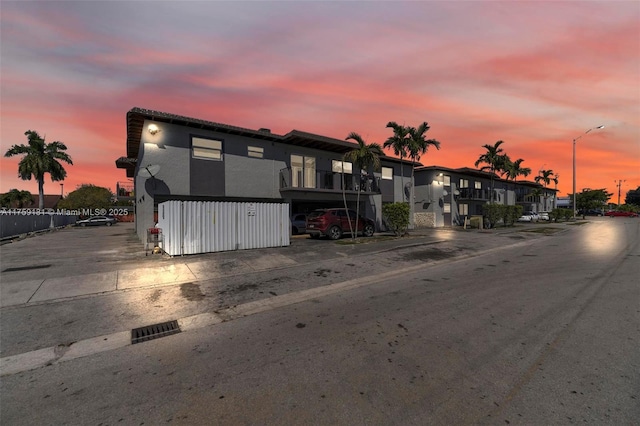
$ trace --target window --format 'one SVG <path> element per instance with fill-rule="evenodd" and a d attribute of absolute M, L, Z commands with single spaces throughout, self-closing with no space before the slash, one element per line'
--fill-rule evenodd
<path fill-rule="evenodd" d="M 210 159 L 215 160 L 222 160 L 222 141 L 220 140 L 207 139 L 196 137 L 192 137 L 192 154 L 194 158 Z"/>
<path fill-rule="evenodd" d="M 315 157 L 306 157 L 298 155 L 291 155 L 292 188 L 293 187 L 315 188 Z"/>
<path fill-rule="evenodd" d="M 475 181 L 474 184 L 474 188 L 480 190 L 482 189 L 482 182 L 480 181 Z"/>
<path fill-rule="evenodd" d="M 450 180 L 450 176 L 445 175 L 443 178 L 444 178 L 444 186 L 450 186 L 451 184 Z"/>
<path fill-rule="evenodd" d="M 460 216 L 461 215 L 468 215 L 468 209 L 469 205 L 467 204 L 459 204 L 458 207 Z"/>
<path fill-rule="evenodd" d="M 352 163 L 338 160 L 332 160 L 332 171 L 335 173 L 339 173 L 352 174 Z"/>
<path fill-rule="evenodd" d="M 444 209 L 444 213 L 451 213 L 451 204 L 449 203 L 444 203 L 443 208 Z"/>
<path fill-rule="evenodd" d="M 466 179 L 460 179 L 459 182 L 459 188 L 468 188 L 469 186 L 469 181 Z"/>
<path fill-rule="evenodd" d="M 384 180 L 393 180 L 393 168 L 387 167 L 382 167 L 381 170 L 382 176 L 380 177 Z"/>
<path fill-rule="evenodd" d="M 248 146 L 248 156 L 250 157 L 259 158 L 263 158 L 264 150 L 262 147 Z"/>

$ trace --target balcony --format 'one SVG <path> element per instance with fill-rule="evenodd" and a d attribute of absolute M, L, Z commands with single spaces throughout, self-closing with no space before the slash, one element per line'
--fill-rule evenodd
<path fill-rule="evenodd" d="M 307 191 L 335 192 L 340 194 L 343 190 L 343 174 L 338 172 L 319 170 L 306 170 L 287 168 L 280 170 L 280 190 Z M 380 194 L 380 177 L 371 176 L 344 174 L 344 190 L 348 192 L 361 192 L 369 194 Z"/>
<path fill-rule="evenodd" d="M 116 200 L 131 200 L 135 198 L 134 191 L 134 186 L 133 182 L 116 182 Z"/>
<path fill-rule="evenodd" d="M 459 190 L 460 192 L 458 199 L 465 200 L 478 200 L 487 201 L 491 199 L 490 195 L 491 191 L 488 189 L 477 189 L 463 188 Z"/>

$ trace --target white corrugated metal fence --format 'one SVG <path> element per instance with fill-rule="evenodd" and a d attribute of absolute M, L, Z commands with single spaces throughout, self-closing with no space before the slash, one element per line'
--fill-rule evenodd
<path fill-rule="evenodd" d="M 290 242 L 290 232 L 289 205 L 285 203 L 214 202 L 186 201 L 167 201 L 158 205 L 158 227 L 162 229 L 163 237 L 163 250 L 170 255 L 179 255 L 247 249 L 288 246 Z"/>

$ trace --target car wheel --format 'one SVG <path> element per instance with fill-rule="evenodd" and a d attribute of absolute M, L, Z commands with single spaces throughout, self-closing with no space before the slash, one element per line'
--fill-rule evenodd
<path fill-rule="evenodd" d="M 294 225 L 292 228 L 292 233 L 293 235 L 297 235 L 298 234 L 298 230 Z"/>
<path fill-rule="evenodd" d="M 336 240 L 340 239 L 342 235 L 342 231 L 341 230 L 338 226 L 334 225 L 329 230 L 328 235 L 332 240 Z"/>
<path fill-rule="evenodd" d="M 86 223 L 82 223 L 81 226 L 81 227 L 85 227 L 86 225 Z"/>
<path fill-rule="evenodd" d="M 365 225 L 363 233 L 365 237 L 372 237 L 374 233 L 374 228 L 372 225 L 368 224 L 366 225 Z"/>
<path fill-rule="evenodd" d="M 107 222 L 106 225 L 107 226 L 112 226 L 112 223 L 111 222 Z"/>

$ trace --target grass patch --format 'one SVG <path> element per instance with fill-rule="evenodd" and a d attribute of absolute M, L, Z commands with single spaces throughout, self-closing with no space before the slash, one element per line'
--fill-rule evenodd
<path fill-rule="evenodd" d="M 560 228 L 550 227 L 542 227 L 538 228 L 534 228 L 522 230 L 521 232 L 525 232 L 536 233 L 547 235 L 552 235 L 560 231 L 561 230 Z"/>
<path fill-rule="evenodd" d="M 343 245 L 348 245 L 363 244 L 379 242 L 383 241 L 394 240 L 403 237 L 387 236 L 375 236 L 373 237 L 359 237 L 354 240 L 350 238 L 346 238 L 336 241 L 336 244 Z"/>

